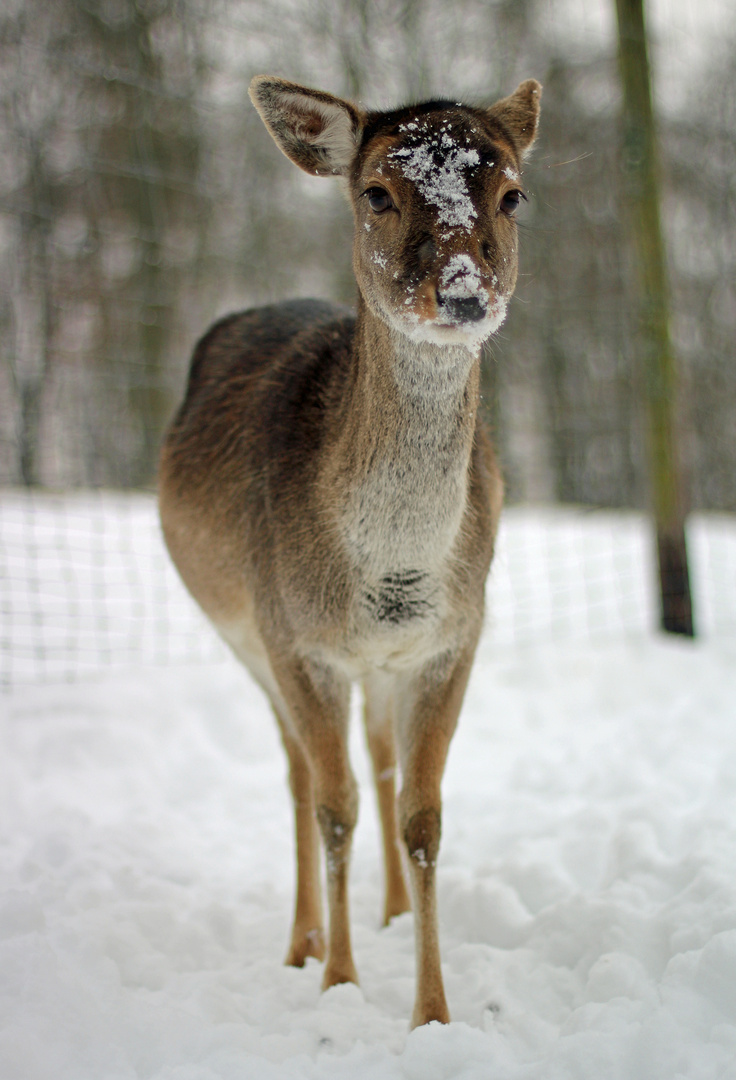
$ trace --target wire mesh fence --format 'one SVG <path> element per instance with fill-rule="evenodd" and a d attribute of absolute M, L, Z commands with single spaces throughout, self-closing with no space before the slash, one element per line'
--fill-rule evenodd
<path fill-rule="evenodd" d="M 0 496 L 0 686 L 74 679 L 135 666 L 214 662 L 230 655 L 182 585 L 165 551 L 153 496 L 144 494 L 85 493 L 62 495 L 12 493 Z M 526 646 L 554 639 L 606 640 L 649 633 L 657 626 L 653 537 L 648 517 L 636 512 L 516 507 L 505 511 L 487 594 L 486 645 L 491 648 Z M 697 628 L 701 637 L 736 636 L 736 607 L 733 602 L 736 573 L 736 523 L 730 515 L 698 514 L 690 522 L 689 535 Z"/>
<path fill-rule="evenodd" d="M 186 594 L 164 549 L 152 496 L 100 493 L 61 496 L 20 493 L 0 497 L 0 613 L 3 629 L 0 650 L 0 680 L 6 684 L 72 679 L 114 667 L 206 660 L 224 656 L 224 649 Z"/>

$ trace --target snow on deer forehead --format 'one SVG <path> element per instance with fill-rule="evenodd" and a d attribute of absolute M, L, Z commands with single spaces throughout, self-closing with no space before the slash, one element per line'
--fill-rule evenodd
<path fill-rule="evenodd" d="M 469 140 L 467 133 L 453 132 L 453 122 L 448 118 L 437 124 L 423 118 L 401 124 L 398 129 L 403 137 L 401 146 L 391 148 L 388 152 L 389 159 L 396 164 L 402 175 L 412 182 L 427 203 L 437 208 L 438 221 L 452 228 L 460 227 L 470 233 L 477 214 L 467 183 L 468 171 L 479 165 L 481 160 L 478 151 L 468 144 Z M 462 137 L 466 145 L 460 143 Z"/>

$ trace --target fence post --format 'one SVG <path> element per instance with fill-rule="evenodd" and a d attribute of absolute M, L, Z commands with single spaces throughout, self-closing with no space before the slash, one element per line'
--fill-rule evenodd
<path fill-rule="evenodd" d="M 644 380 L 651 496 L 656 529 L 661 605 L 661 627 L 667 631 L 690 636 L 694 634 L 685 531 L 685 502 L 679 459 L 676 408 L 677 371 L 669 331 L 668 287 L 659 208 L 659 165 L 651 87 L 643 0 L 616 0 L 619 46 L 619 63 L 623 97 L 623 168 L 627 223 L 636 257 L 639 292 L 638 345 Z"/>

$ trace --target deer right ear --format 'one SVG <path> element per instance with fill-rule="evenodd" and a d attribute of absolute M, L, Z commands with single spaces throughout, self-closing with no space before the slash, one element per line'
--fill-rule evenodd
<path fill-rule="evenodd" d="M 256 76 L 249 86 L 249 95 L 269 131 L 284 154 L 298 166 L 312 175 L 326 176 L 347 174 L 353 162 L 359 141 L 362 124 L 361 114 L 352 104 L 337 97 L 283 80 L 266 76 Z"/>
<path fill-rule="evenodd" d="M 535 79 L 528 79 L 520 84 L 512 95 L 499 101 L 488 109 L 489 114 L 502 122 L 513 139 L 517 150 L 522 160 L 528 155 L 536 137 L 540 111 L 541 85 Z"/>

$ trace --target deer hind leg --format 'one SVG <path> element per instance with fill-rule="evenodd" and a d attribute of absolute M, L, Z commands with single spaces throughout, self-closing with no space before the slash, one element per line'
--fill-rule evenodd
<path fill-rule="evenodd" d="M 357 786 L 349 764 L 347 745 L 349 702 L 349 684 L 323 669 L 314 668 L 302 662 L 296 662 L 275 671 L 289 714 L 293 729 L 310 767 L 314 810 L 325 850 L 329 923 L 326 964 L 322 984 L 324 990 L 338 983 L 358 981 L 351 948 L 348 901 L 348 874 L 352 837 L 357 819 Z"/>
<path fill-rule="evenodd" d="M 441 830 L 441 801 L 440 786 L 450 742 L 455 728 L 472 660 L 472 654 L 443 672 L 428 669 L 418 678 L 404 686 L 399 699 L 398 737 L 402 771 L 402 788 L 399 798 L 399 828 L 407 850 L 415 924 L 416 970 L 416 993 L 412 1021 L 414 1027 L 436 1020 L 447 1024 L 450 1017 L 445 995 L 440 960 L 436 891 L 436 865 L 439 851 Z"/>
<path fill-rule="evenodd" d="M 319 838 L 316 820 L 311 766 L 299 742 L 290 731 L 288 723 L 276 712 L 278 722 L 289 763 L 289 782 L 294 804 L 297 874 L 295 909 L 290 944 L 285 963 L 302 968 L 308 955 L 323 961 L 325 953 L 325 942 L 322 921 Z"/>
<path fill-rule="evenodd" d="M 375 673 L 363 683 L 365 702 L 364 715 L 366 734 L 372 765 L 383 840 L 385 879 L 384 925 L 388 925 L 392 917 L 410 910 L 410 902 L 402 867 L 396 813 L 396 787 L 395 778 L 396 768 L 394 738 L 394 677 L 379 673 Z"/>

